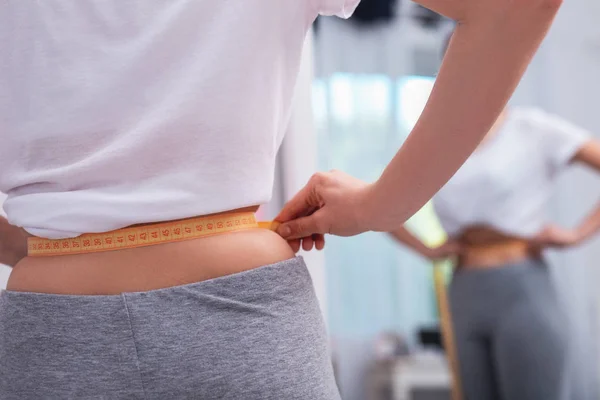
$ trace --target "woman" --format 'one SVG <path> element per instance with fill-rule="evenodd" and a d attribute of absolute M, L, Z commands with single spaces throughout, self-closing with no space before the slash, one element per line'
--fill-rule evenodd
<path fill-rule="evenodd" d="M 29 236 L 28 256 L 17 262 L 0 300 L 0 398 L 106 398 L 339 399 L 334 382 L 323 325 L 306 267 L 292 250 L 324 246 L 322 233 L 353 235 L 371 229 L 390 230 L 419 208 L 460 166 L 502 109 L 558 11 L 560 0 L 421 0 L 422 4 L 461 22 L 431 100 L 413 135 L 378 182 L 369 185 L 340 174 L 321 174 L 282 211 L 280 232 L 291 245 L 269 229 L 258 229 L 252 212 L 270 196 L 275 165 L 275 155 L 285 129 L 305 34 L 318 13 L 349 17 L 359 0 L 208 1 L 204 0 L 155 1 L 79 0 L 43 1 L 17 0 L 0 4 L 0 130 L 0 190 L 9 195 L 4 206 L 11 224 L 23 228 Z M 451 155 L 431 169 L 426 159 L 438 154 L 445 143 L 453 143 Z M 456 118 L 468 110 L 481 117 L 475 120 Z"/>
<path fill-rule="evenodd" d="M 536 109 L 509 109 L 503 112 L 480 146 L 449 182 L 434 198 L 434 205 L 442 225 L 449 235 L 449 241 L 436 249 L 429 249 L 404 228 L 392 232 L 395 238 L 428 258 L 435 259 L 458 255 L 458 265 L 451 284 L 450 295 L 463 389 L 467 399 L 517 399 L 548 400 L 565 398 L 566 339 L 565 330 L 567 324 L 559 308 L 547 266 L 539 254 L 543 248 L 575 246 L 589 239 L 600 230 L 600 205 L 575 229 L 565 229 L 549 224 L 546 210 L 552 187 L 559 173 L 573 163 L 580 163 L 600 171 L 600 143 L 583 130 L 563 120 Z"/>

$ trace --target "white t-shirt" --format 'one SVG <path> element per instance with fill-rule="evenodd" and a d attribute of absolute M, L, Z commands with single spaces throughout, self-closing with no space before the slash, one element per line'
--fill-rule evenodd
<path fill-rule="evenodd" d="M 547 207 L 557 175 L 570 161 L 575 154 L 590 138 L 590 133 L 564 120 L 537 109 L 510 109 L 498 131 L 472 155 L 449 182 L 434 198 L 435 209 L 443 227 L 450 236 L 458 234 L 465 228 L 474 225 L 487 225 L 505 233 L 527 238 L 539 232 L 548 223 Z"/>
<path fill-rule="evenodd" d="M 271 197 L 276 155 L 288 122 L 292 97 L 306 33 L 318 13 L 349 17 L 360 0 L 4 0 L 0 4 L 0 190 L 9 195 L 4 206 L 10 221 L 35 235 L 52 238 L 72 237 L 87 232 L 103 232 L 138 223 L 184 218 L 265 203 Z"/>

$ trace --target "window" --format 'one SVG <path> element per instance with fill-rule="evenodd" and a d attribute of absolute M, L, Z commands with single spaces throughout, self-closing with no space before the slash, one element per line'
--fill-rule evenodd
<path fill-rule="evenodd" d="M 353 238 L 328 238 L 326 258 L 330 328 L 333 335 L 368 336 L 387 330 L 401 331 L 411 335 L 419 325 L 436 323 L 437 313 L 430 263 L 396 244 L 384 234 L 369 233 Z M 324 170 L 336 168 L 368 181 L 375 180 L 401 145 L 416 122 L 427 100 L 434 81 L 433 77 L 411 76 L 393 79 L 385 75 L 334 74 L 328 78 L 315 80 L 313 88 L 313 102 L 319 141 L 319 169 Z M 411 228 L 429 241 L 438 241 L 443 238 L 443 233 L 429 205 L 409 221 Z"/>

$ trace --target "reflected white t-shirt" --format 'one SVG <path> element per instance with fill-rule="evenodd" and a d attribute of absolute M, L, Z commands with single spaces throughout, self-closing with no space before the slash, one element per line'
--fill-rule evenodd
<path fill-rule="evenodd" d="M 360 0 L 7 0 L 0 3 L 0 190 L 8 194 L 4 207 L 11 223 L 35 235 L 51 238 L 73 237 L 82 233 L 104 232 L 139 223 L 178 219 L 266 203 L 272 192 L 276 154 L 289 121 L 291 102 L 306 32 L 319 13 L 349 17 Z"/>
<path fill-rule="evenodd" d="M 446 185 L 434 197 L 433 202 L 436 212 L 445 231 L 451 236 L 459 234 L 464 228 L 474 225 L 490 226 L 505 233 L 522 237 L 531 237 L 540 231 L 548 222 L 547 207 L 558 174 L 572 159 L 575 154 L 591 137 L 588 132 L 560 118 L 538 109 L 523 108 L 510 110 L 498 131 L 473 154 Z"/>

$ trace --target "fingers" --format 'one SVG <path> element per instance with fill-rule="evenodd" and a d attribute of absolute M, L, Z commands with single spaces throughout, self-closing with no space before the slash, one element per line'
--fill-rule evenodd
<path fill-rule="evenodd" d="M 303 217 L 281 224 L 276 232 L 285 239 L 288 240 L 312 237 L 313 234 L 323 234 L 328 233 L 329 229 L 324 216 L 326 215 L 323 208 L 311 215 L 306 217 Z"/>
<path fill-rule="evenodd" d="M 281 222 L 285 222 L 305 213 L 306 209 L 310 207 L 308 204 L 308 198 L 307 194 L 308 190 L 308 186 L 306 186 L 301 190 L 289 201 L 285 204 L 283 208 L 274 220 Z"/>
<path fill-rule="evenodd" d="M 325 240 L 324 235 L 320 234 L 315 234 L 311 237 L 302 239 L 302 247 L 304 251 L 310 251 L 314 248 L 319 251 L 324 249 L 325 244 Z"/>
<path fill-rule="evenodd" d="M 300 249 L 301 245 L 301 240 L 299 239 L 294 239 L 296 240 L 292 240 L 288 241 L 288 243 L 294 252 L 294 253 L 298 253 Z"/>
<path fill-rule="evenodd" d="M 323 250 L 325 246 L 325 239 L 324 235 L 320 234 L 314 234 L 313 237 L 315 244 L 315 248 L 320 251 L 321 250 Z"/>
<path fill-rule="evenodd" d="M 305 251 L 311 251 L 313 248 L 320 251 L 324 249 L 325 245 L 325 240 L 324 235 L 316 234 L 309 238 L 289 240 L 288 243 L 294 252 L 294 253 L 298 253 L 301 247 Z"/>
<path fill-rule="evenodd" d="M 308 182 L 283 208 L 275 220 L 277 221 L 284 222 L 303 216 L 309 215 L 319 208 L 320 204 L 318 191 L 317 190 L 317 186 L 324 180 L 322 174 L 315 174 Z"/>
<path fill-rule="evenodd" d="M 313 249 L 314 245 L 314 241 L 312 237 L 302 238 L 302 247 L 304 251 L 310 251 Z"/>

